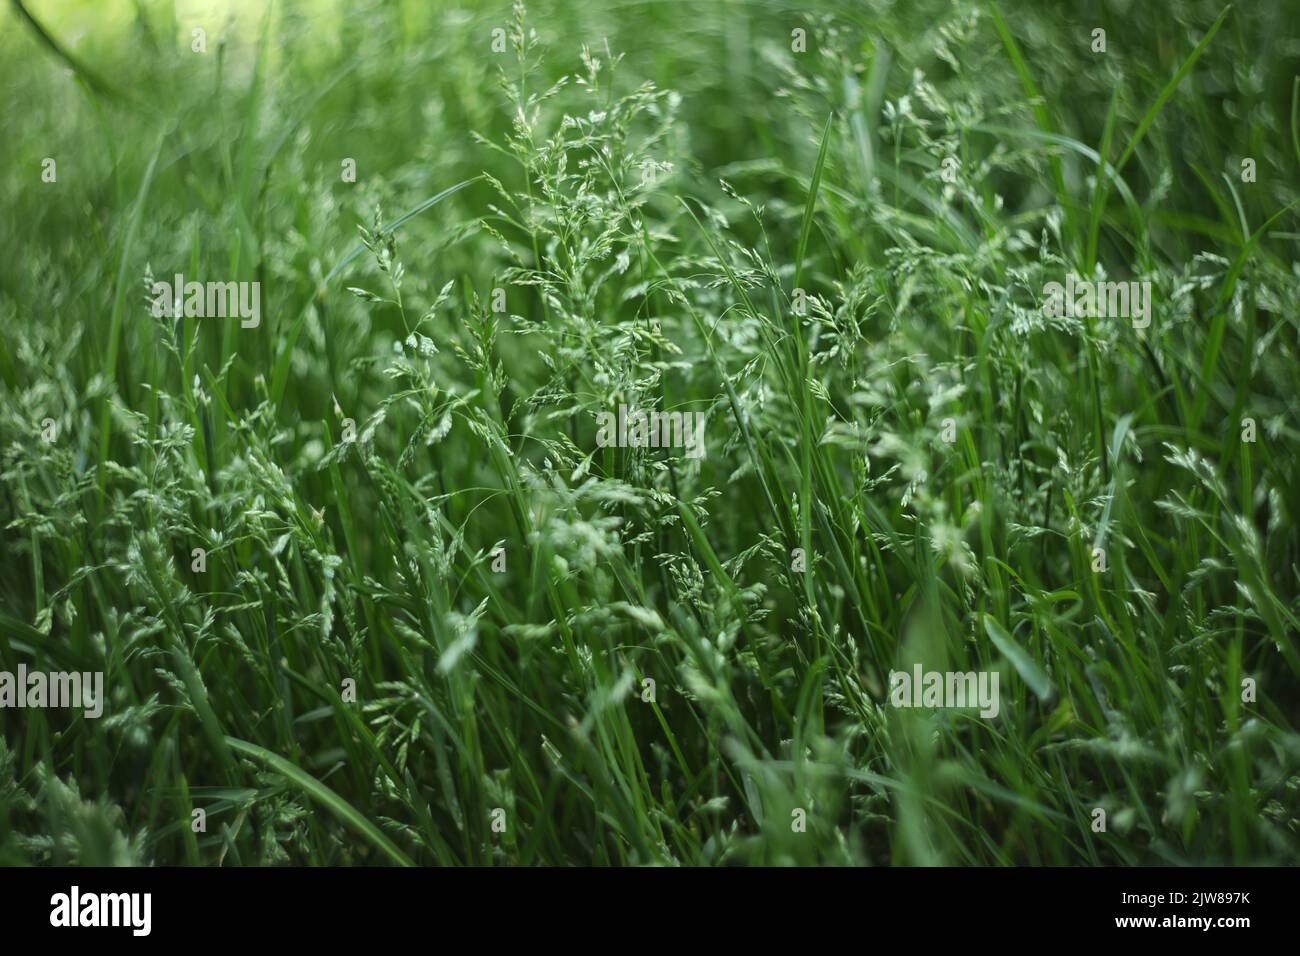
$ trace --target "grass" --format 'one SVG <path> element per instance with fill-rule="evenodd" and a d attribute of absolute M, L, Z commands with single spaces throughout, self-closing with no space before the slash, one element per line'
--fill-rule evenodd
<path fill-rule="evenodd" d="M 0 14 L 4 230 L 0 237 L 0 669 L 103 671 L 105 711 L 0 709 L 0 864 L 258 865 L 1082 865 L 1300 862 L 1300 488 L 1297 441 L 1300 35 L 1284 4 L 947 2 L 551 2 L 458 9 L 440 2 L 281 2 L 254 16 L 241 5 L 21 3 Z M 891 706 L 890 673 L 915 667 L 998 674 L 1001 712 Z M 597 415 L 618 408 L 707 413 L 705 453 L 598 445 Z M 1067 277 L 1151 282 L 1153 321 L 1044 315 L 1043 287 Z M 261 321 L 153 315 L 151 283 L 173 276 L 261 285 Z"/>

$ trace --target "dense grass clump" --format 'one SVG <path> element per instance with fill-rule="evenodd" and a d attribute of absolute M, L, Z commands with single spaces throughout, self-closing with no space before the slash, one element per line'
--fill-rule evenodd
<path fill-rule="evenodd" d="M 475 4 L 279 1 L 268 11 L 116 2 L 17 4 L 2 14 L 0 369 L 0 670 L 103 672 L 105 711 L 0 708 L 0 864 L 1099 864 L 1300 861 L 1300 388 L 1300 25 L 1288 3 L 1152 2 L 573 2 Z M 996 673 L 999 711 L 895 706 L 891 671 Z M 260 319 L 155 315 L 154 282 L 259 283 Z M 697 453 L 600 441 L 601 417 L 620 408 L 705 416 Z M 1148 287 L 1149 322 L 1044 309 L 1044 289 L 1069 280 Z"/>

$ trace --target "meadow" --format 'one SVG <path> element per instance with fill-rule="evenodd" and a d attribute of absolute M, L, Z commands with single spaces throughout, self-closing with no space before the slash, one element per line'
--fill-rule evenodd
<path fill-rule="evenodd" d="M 1300 861 L 1300 258 L 1300 20 L 1293 0 L 1078 0 L 663 0 L 163 2 L 12 0 L 0 21 L 0 672 L 102 674 L 102 709 L 0 702 L 0 865 L 1292 865 Z"/>

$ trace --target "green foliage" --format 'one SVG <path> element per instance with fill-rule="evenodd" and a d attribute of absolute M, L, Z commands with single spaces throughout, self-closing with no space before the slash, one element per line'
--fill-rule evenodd
<path fill-rule="evenodd" d="M 1282 3 L 874 3 L 558 2 L 520 6 L 282 0 L 264 17 L 188 23 L 166 3 L 67 5 L 0 14 L 4 230 L 0 249 L 0 666 L 105 672 L 104 717 L 67 710 L 0 710 L 0 864 L 1143 864 L 1300 863 L 1300 513 L 1297 27 Z M 1043 286 L 1067 276 L 1152 283 L 1152 325 L 1043 315 Z M 707 413 L 706 452 L 598 446 L 596 415 L 619 407 Z M 151 314 L 153 277 L 261 283 L 261 323 Z M 891 707 L 889 672 L 997 671 L 1001 713 Z"/>

